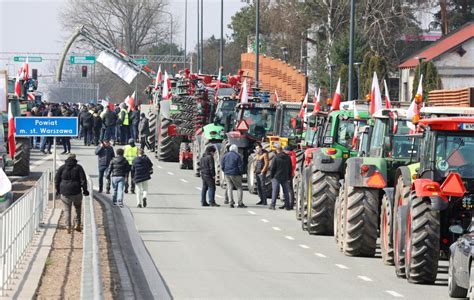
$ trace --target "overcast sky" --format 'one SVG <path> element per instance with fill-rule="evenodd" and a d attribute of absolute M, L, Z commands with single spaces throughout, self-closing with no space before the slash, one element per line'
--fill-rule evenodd
<path fill-rule="evenodd" d="M 7 68 L 16 69 L 9 57 L 20 52 L 48 52 L 59 53 L 62 49 L 68 34 L 62 31 L 58 19 L 58 14 L 67 0 L 0 0 L 0 53 L 0 69 Z M 212 35 L 220 36 L 220 0 L 204 0 L 204 40 Z M 173 37 L 173 41 L 184 46 L 184 14 L 185 0 L 168 0 L 168 8 L 173 15 L 174 21 L 179 23 L 178 33 Z M 197 0 L 188 0 L 188 27 L 187 48 L 193 50 L 196 43 L 197 37 Z M 233 14 L 246 4 L 238 0 L 224 0 L 224 34 L 229 35 L 230 31 L 227 27 Z M 40 64 L 32 66 L 41 68 Z"/>

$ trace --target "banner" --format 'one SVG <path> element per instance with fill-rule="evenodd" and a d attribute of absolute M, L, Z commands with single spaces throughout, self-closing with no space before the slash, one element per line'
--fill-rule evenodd
<path fill-rule="evenodd" d="M 111 71 L 129 84 L 134 80 L 138 73 L 137 71 L 128 65 L 122 60 L 110 54 L 103 50 L 98 57 L 96 61 L 107 67 Z"/>

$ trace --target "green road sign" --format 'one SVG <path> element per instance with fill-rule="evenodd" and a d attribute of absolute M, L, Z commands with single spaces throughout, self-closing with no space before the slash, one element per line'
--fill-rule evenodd
<path fill-rule="evenodd" d="M 30 56 L 14 56 L 13 61 L 16 62 L 26 62 L 27 58 L 28 58 L 28 62 L 42 62 L 42 57 L 40 57 L 34 56 L 36 57 Z"/>
<path fill-rule="evenodd" d="M 70 56 L 70 64 L 91 64 L 91 65 L 96 63 L 96 57 L 94 56 Z"/>
<path fill-rule="evenodd" d="M 144 58 L 140 59 L 135 59 L 135 62 L 142 65 L 146 65 L 148 64 L 148 60 Z"/>

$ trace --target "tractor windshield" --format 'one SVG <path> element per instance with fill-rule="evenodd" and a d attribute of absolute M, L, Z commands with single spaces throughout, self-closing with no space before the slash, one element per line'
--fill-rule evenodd
<path fill-rule="evenodd" d="M 394 132 L 392 144 L 392 158 L 408 158 L 417 156 L 417 149 L 419 148 L 420 138 L 409 135 L 410 131 L 406 120 L 397 120 L 394 124 L 393 130 Z"/>
<path fill-rule="evenodd" d="M 336 135 L 337 135 L 337 139 L 336 142 L 341 145 L 347 148 L 353 147 L 352 146 L 353 139 L 355 132 L 355 124 L 354 119 L 340 119 Z M 366 124 L 366 120 L 359 120 L 359 126 L 367 125 Z"/>
<path fill-rule="evenodd" d="M 228 100 L 224 101 L 219 101 L 218 105 L 216 109 L 216 116 L 221 124 L 224 124 L 227 118 L 233 114 L 237 100 Z"/>
<path fill-rule="evenodd" d="M 273 132 L 273 127 L 275 114 L 275 110 L 271 110 L 266 108 L 257 108 L 253 107 L 244 110 L 242 116 L 242 120 L 246 120 L 245 121 L 249 127 L 248 134 L 257 138 L 262 138 L 266 136 L 269 132 Z"/>
<path fill-rule="evenodd" d="M 441 177 L 447 177 L 450 171 L 454 171 L 459 173 L 462 178 L 474 178 L 474 132 L 467 134 L 465 133 L 456 135 L 439 133 L 436 140 L 436 152 L 435 154 L 436 170 Z"/>
<path fill-rule="evenodd" d="M 232 88 L 219 88 L 218 92 L 218 96 L 221 97 L 231 97 L 234 92 L 235 94 L 235 90 Z"/>
<path fill-rule="evenodd" d="M 282 122 L 282 136 L 287 137 L 293 136 L 292 135 L 293 131 L 292 126 L 292 119 L 299 117 L 298 116 L 299 110 L 291 109 L 285 109 L 284 112 Z"/>

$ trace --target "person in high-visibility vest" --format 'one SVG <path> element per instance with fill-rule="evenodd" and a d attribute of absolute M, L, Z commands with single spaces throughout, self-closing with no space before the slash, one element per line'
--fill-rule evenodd
<path fill-rule="evenodd" d="M 120 141 L 122 144 L 126 144 L 129 138 L 129 116 L 128 112 L 124 103 L 122 103 L 120 107 L 120 111 L 118 116 L 120 125 Z"/>
<path fill-rule="evenodd" d="M 129 144 L 124 147 L 124 156 L 125 158 L 128 162 L 131 168 L 132 164 L 134 160 L 138 155 L 138 148 L 135 144 L 135 140 L 130 138 L 129 143 Z M 135 193 L 135 182 L 133 178 L 133 174 L 130 175 L 131 171 L 131 169 L 127 174 L 125 180 L 125 193 L 128 193 L 129 181 L 129 176 L 130 178 L 131 176 L 131 193 Z"/>

